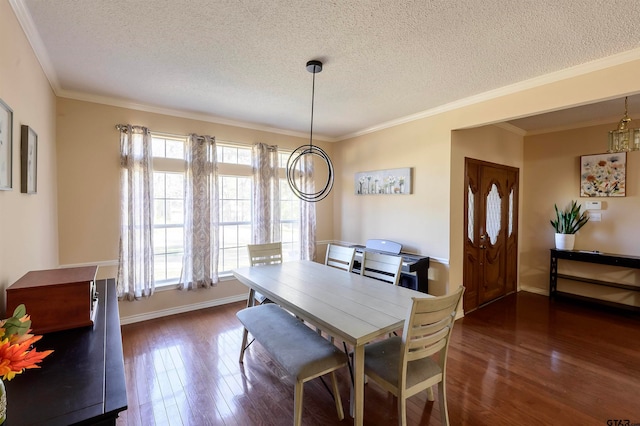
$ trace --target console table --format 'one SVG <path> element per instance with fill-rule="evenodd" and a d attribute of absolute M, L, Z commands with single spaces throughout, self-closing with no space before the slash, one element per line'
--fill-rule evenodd
<path fill-rule="evenodd" d="M 636 269 L 640 269 L 640 257 L 590 251 L 566 250 L 550 249 L 550 267 L 549 296 L 554 298 L 557 294 L 572 295 L 569 293 L 559 292 L 557 289 L 557 282 L 558 278 L 566 279 L 576 281 L 602 286 L 610 287 L 632 291 L 640 291 L 640 286 L 618 283 L 558 273 L 558 260 L 562 259 L 574 261 Z M 623 307 L 638 310 L 640 310 L 640 307 L 605 301 L 593 298 L 588 298 L 595 301 L 601 301 L 619 307 Z M 584 296 L 578 296 L 581 298 L 587 298 Z"/>
<path fill-rule="evenodd" d="M 43 360 L 39 369 L 27 370 L 10 381 L 5 381 L 7 400 L 7 419 L 5 425 L 46 425 L 50 426 L 83 425 L 115 425 L 119 413 L 127 408 L 127 399 L 120 325 L 114 280 L 97 280 L 96 285 L 98 296 L 94 325 L 44 334 L 42 339 L 35 344 L 38 350 L 54 349 L 53 353 Z"/>

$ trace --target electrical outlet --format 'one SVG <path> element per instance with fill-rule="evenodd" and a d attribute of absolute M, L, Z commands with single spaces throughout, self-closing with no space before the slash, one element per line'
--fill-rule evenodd
<path fill-rule="evenodd" d="M 595 222 L 600 222 L 601 220 L 601 213 L 590 213 L 589 216 L 589 220 Z"/>

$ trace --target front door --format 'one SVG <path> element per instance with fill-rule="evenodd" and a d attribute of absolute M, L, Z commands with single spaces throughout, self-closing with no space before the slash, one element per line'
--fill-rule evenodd
<path fill-rule="evenodd" d="M 518 180 L 519 172 L 517 168 L 465 158 L 465 181 L 464 260 L 463 278 L 466 289 L 464 297 L 464 311 L 467 312 L 516 290 L 517 274 L 517 229 L 518 207 Z"/>

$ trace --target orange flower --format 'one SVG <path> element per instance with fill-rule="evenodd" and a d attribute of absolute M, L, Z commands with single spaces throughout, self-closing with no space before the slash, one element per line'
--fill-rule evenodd
<path fill-rule="evenodd" d="M 44 358 L 54 351 L 50 350 L 38 352 L 35 348 L 31 348 L 32 344 L 39 340 L 43 336 L 36 336 L 33 335 L 20 343 L 11 344 L 7 338 L 0 342 L 0 374 L 4 380 L 11 380 L 16 374 L 20 374 L 26 369 L 39 368 L 38 364 Z"/>
<path fill-rule="evenodd" d="M 4 320 L 0 321 L 0 376 L 5 380 L 11 380 L 16 374 L 20 374 L 26 369 L 39 368 L 38 364 L 47 356 L 53 352 L 52 350 L 38 352 L 32 345 L 43 337 L 29 334 L 31 325 L 30 316 L 26 312 L 24 305 L 19 305 L 14 312 L 13 316 Z"/>

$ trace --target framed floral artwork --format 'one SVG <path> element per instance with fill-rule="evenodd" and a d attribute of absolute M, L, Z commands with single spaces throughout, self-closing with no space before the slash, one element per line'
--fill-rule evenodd
<path fill-rule="evenodd" d="M 392 169 L 364 172 L 359 172 L 355 174 L 355 195 L 374 195 L 389 194 L 404 195 L 411 194 L 411 168 L 402 168 L 398 169 Z"/>
<path fill-rule="evenodd" d="M 0 190 L 12 190 L 12 154 L 13 138 L 12 134 L 13 130 L 13 111 L 9 106 L 0 99 Z"/>
<path fill-rule="evenodd" d="M 605 154 L 587 155 L 581 156 L 580 197 L 622 197 L 626 196 L 626 153 L 607 153 Z"/>

